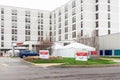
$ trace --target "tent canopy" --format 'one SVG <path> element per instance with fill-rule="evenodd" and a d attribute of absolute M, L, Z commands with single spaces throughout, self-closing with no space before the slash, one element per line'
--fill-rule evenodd
<path fill-rule="evenodd" d="M 63 47 L 65 49 L 71 48 L 84 50 L 91 51 L 91 50 L 95 50 L 95 48 L 88 46 L 80 43 L 74 42 L 76 43 L 72 43 L 68 45 Z"/>
<path fill-rule="evenodd" d="M 62 49 L 63 47 L 64 46 L 57 44 L 59 43 L 54 43 L 54 46 L 53 44 L 52 49 Z"/>

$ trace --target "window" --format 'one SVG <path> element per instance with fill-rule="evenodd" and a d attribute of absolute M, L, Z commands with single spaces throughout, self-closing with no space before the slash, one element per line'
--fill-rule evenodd
<path fill-rule="evenodd" d="M 76 32 L 72 32 L 72 38 L 76 38 Z"/>
<path fill-rule="evenodd" d="M 12 23 L 12 28 L 17 28 L 17 23 Z"/>
<path fill-rule="evenodd" d="M 72 23 L 76 22 L 76 18 L 75 15 L 72 19 Z"/>
<path fill-rule="evenodd" d="M 54 31 L 54 36 L 56 36 L 56 31 Z"/>
<path fill-rule="evenodd" d="M 65 7 L 65 12 L 69 11 L 68 10 L 67 4 Z"/>
<path fill-rule="evenodd" d="M 49 30 L 52 30 L 52 26 L 50 26 Z"/>
<path fill-rule="evenodd" d="M 110 22 L 108 22 L 108 28 L 112 27 L 111 26 Z"/>
<path fill-rule="evenodd" d="M 98 3 L 98 0 L 96 0 L 96 3 Z"/>
<path fill-rule="evenodd" d="M 96 30 L 96 36 L 99 36 L 99 32 L 100 31 Z"/>
<path fill-rule="evenodd" d="M 72 9 L 72 15 L 75 15 L 76 13 L 76 9 Z"/>
<path fill-rule="evenodd" d="M 50 12 L 49 18 L 52 19 L 52 14 Z"/>
<path fill-rule="evenodd" d="M 26 24 L 25 29 L 30 29 L 30 24 Z"/>
<path fill-rule="evenodd" d="M 111 32 L 112 31 L 108 30 L 108 34 L 111 34 Z"/>
<path fill-rule="evenodd" d="M 38 12 L 38 18 L 40 18 L 40 12 Z"/>
<path fill-rule="evenodd" d="M 38 19 L 38 24 L 40 24 L 40 19 Z"/>
<path fill-rule="evenodd" d="M 16 35 L 12 35 L 12 41 L 17 41 L 17 36 Z"/>
<path fill-rule="evenodd" d="M 4 28 L 1 28 L 1 34 L 4 34 Z"/>
<path fill-rule="evenodd" d="M 83 20 L 83 14 L 81 12 L 81 20 Z"/>
<path fill-rule="evenodd" d="M 40 35 L 40 31 L 38 31 L 38 35 Z"/>
<path fill-rule="evenodd" d="M 50 31 L 49 36 L 52 36 L 52 32 L 51 33 Z"/>
<path fill-rule="evenodd" d="M 72 30 L 76 30 L 76 24 L 73 24 L 72 26 Z"/>
<path fill-rule="evenodd" d="M 1 35 L 1 40 L 4 40 L 4 35 Z"/>
<path fill-rule="evenodd" d="M 100 27 L 99 26 L 98 20 L 96 23 L 96 28 Z"/>
<path fill-rule="evenodd" d="M 4 47 L 4 42 L 1 42 L 1 47 Z"/>
<path fill-rule="evenodd" d="M 61 41 L 61 36 L 59 36 L 59 41 Z"/>
<path fill-rule="evenodd" d="M 41 14 L 41 18 L 45 17 L 44 16 L 42 12 Z"/>
<path fill-rule="evenodd" d="M 25 41 L 30 41 L 30 36 L 25 36 Z"/>
<path fill-rule="evenodd" d="M 96 19 L 98 19 L 99 18 L 99 14 L 97 12 L 96 14 Z"/>
<path fill-rule="evenodd" d="M 41 24 L 43 24 L 43 19 L 41 19 Z"/>
<path fill-rule="evenodd" d="M 81 5 L 81 13 L 83 10 L 83 5 Z"/>
<path fill-rule="evenodd" d="M 68 32 L 68 27 L 65 27 L 65 33 Z"/>
<path fill-rule="evenodd" d="M 41 36 L 43 36 L 43 31 L 41 31 Z"/>
<path fill-rule="evenodd" d="M 65 26 L 69 25 L 68 24 L 68 20 L 65 20 Z"/>
<path fill-rule="evenodd" d="M 50 20 L 50 26 L 52 24 L 52 20 Z"/>
<path fill-rule="evenodd" d="M 76 7 L 76 3 L 75 0 L 72 2 L 72 8 Z"/>
<path fill-rule="evenodd" d="M 110 11 L 110 5 L 108 5 L 108 11 Z"/>
<path fill-rule="evenodd" d="M 12 15 L 17 15 L 17 10 L 12 9 Z"/>
<path fill-rule="evenodd" d="M 61 22 L 61 17 L 59 17 L 59 22 Z"/>
<path fill-rule="evenodd" d="M 1 8 L 1 14 L 4 14 L 4 8 Z"/>
<path fill-rule="evenodd" d="M 81 28 L 83 28 L 83 22 L 81 22 Z"/>
<path fill-rule="evenodd" d="M 17 29 L 12 29 L 12 34 L 17 34 Z"/>
<path fill-rule="evenodd" d="M 59 28 L 61 28 L 61 23 L 59 23 Z"/>
<path fill-rule="evenodd" d="M 30 23 L 30 17 L 26 17 L 25 20 L 26 23 Z"/>
<path fill-rule="evenodd" d="M 43 37 L 41 37 L 40 40 L 43 41 Z"/>
<path fill-rule="evenodd" d="M 1 20 L 4 21 L 4 15 L 1 15 Z"/>
<path fill-rule="evenodd" d="M 59 17 L 61 15 L 61 11 L 59 9 Z"/>
<path fill-rule="evenodd" d="M 12 16 L 12 22 L 17 22 L 17 16 Z"/>
<path fill-rule="evenodd" d="M 68 34 L 65 34 L 65 40 L 69 39 L 68 38 Z"/>
<path fill-rule="evenodd" d="M 4 27 L 4 21 L 1 21 L 1 27 Z"/>
<path fill-rule="evenodd" d="M 83 36 L 83 30 L 81 30 L 81 36 Z"/>
<path fill-rule="evenodd" d="M 81 0 L 81 3 L 83 3 L 83 0 Z"/>
<path fill-rule="evenodd" d="M 69 18 L 68 17 L 68 13 L 65 14 L 65 19 Z"/>
<path fill-rule="evenodd" d="M 30 35 L 30 30 L 25 30 L 25 35 Z"/>
<path fill-rule="evenodd" d="M 110 13 L 108 13 L 108 20 L 110 20 Z"/>
<path fill-rule="evenodd" d="M 25 16 L 26 16 L 30 17 L 30 13 L 31 15 L 30 11 L 25 11 Z"/>
<path fill-rule="evenodd" d="M 96 5 L 96 11 L 100 10 L 99 9 L 98 5 Z"/>
<path fill-rule="evenodd" d="M 110 3 L 110 0 L 108 0 L 108 3 Z"/>
<path fill-rule="evenodd" d="M 61 29 L 59 29 L 59 34 L 61 34 Z"/>

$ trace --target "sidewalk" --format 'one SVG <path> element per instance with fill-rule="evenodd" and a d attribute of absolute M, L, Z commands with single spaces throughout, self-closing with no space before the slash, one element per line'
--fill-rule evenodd
<path fill-rule="evenodd" d="M 100 59 L 111 60 L 115 62 L 118 62 L 119 64 L 120 60 L 120 59 L 114 58 L 102 58 Z"/>

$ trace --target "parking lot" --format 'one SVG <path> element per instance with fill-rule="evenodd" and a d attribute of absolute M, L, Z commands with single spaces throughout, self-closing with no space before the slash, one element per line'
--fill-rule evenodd
<path fill-rule="evenodd" d="M 24 62 L 19 58 L 0 57 L 0 80 L 120 80 L 120 66 L 108 67 L 101 67 L 83 68 L 85 67 L 77 68 L 69 68 L 47 67 L 37 66 Z"/>

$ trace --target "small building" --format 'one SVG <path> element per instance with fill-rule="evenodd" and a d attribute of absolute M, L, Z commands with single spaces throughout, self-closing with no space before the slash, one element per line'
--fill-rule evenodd
<path fill-rule="evenodd" d="M 101 36 L 99 38 L 99 43 L 100 55 L 103 56 L 120 56 L 120 33 L 116 33 L 116 34 L 107 35 Z"/>

